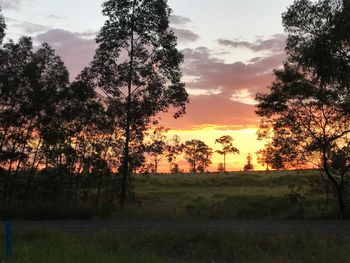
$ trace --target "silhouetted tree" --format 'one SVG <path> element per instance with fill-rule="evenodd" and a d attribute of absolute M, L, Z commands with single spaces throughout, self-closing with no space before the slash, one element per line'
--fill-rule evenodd
<path fill-rule="evenodd" d="M 301 0 L 295 2 L 284 15 L 283 20 L 285 29 L 289 33 L 287 46 L 288 58 L 283 68 L 275 71 L 275 80 L 268 94 L 258 94 L 257 99 L 259 103 L 257 112 L 262 118 L 262 130 L 274 131 L 271 138 L 274 145 L 281 151 L 284 161 L 297 161 L 302 164 L 312 163 L 318 165 L 333 185 L 338 200 L 340 216 L 344 216 L 345 198 L 346 189 L 349 177 L 338 169 L 333 157 L 343 159 L 339 151 L 348 145 L 350 131 L 349 100 L 349 83 L 350 62 L 348 54 L 350 50 L 349 41 L 349 31 L 343 32 L 345 28 L 349 26 L 349 1 L 330 1 L 322 0 L 315 2 Z"/>
<path fill-rule="evenodd" d="M 239 150 L 235 147 L 233 146 L 232 141 L 233 143 L 233 139 L 231 136 L 228 135 L 224 136 L 223 136 L 217 139 L 216 139 L 215 143 L 218 143 L 222 145 L 222 150 L 215 151 L 224 157 L 223 169 L 224 167 L 224 172 L 226 172 L 226 155 L 229 154 L 239 154 Z"/>
<path fill-rule="evenodd" d="M 177 163 L 176 162 L 178 156 L 182 154 L 184 145 L 182 144 L 179 136 L 178 135 L 174 135 L 172 139 L 168 142 L 166 153 L 166 156 L 168 161 L 170 165 L 170 172 L 174 174 L 179 173 L 179 167 Z"/>
<path fill-rule="evenodd" d="M 148 137 L 150 141 L 146 146 L 146 152 L 151 159 L 152 163 L 150 167 L 150 172 L 156 174 L 158 173 L 158 168 L 159 162 L 160 162 L 163 155 L 167 149 L 167 141 L 166 133 L 169 131 L 163 127 L 158 127 L 151 131 Z"/>
<path fill-rule="evenodd" d="M 11 200 L 16 181 L 20 170 L 32 167 L 31 163 L 32 159 L 33 151 L 37 154 L 39 149 L 38 144 L 42 144 L 43 141 L 37 137 L 42 134 L 42 124 L 47 121 L 48 116 L 54 115 L 55 109 L 60 92 L 68 87 L 68 72 L 61 60 L 47 44 L 43 45 L 34 53 L 31 39 L 26 37 L 21 37 L 17 44 L 11 41 L 3 45 L 0 51 L 0 87 L 1 91 L 0 102 L 1 143 L 0 156 L 2 166 L 7 168 L 4 176 L 3 191 L 3 198 L 6 200 Z"/>
<path fill-rule="evenodd" d="M 221 173 L 225 172 L 224 165 L 223 163 L 219 163 L 218 165 L 218 169 L 217 167 L 219 173 Z"/>
<path fill-rule="evenodd" d="M 1 7 L 0 5 L 0 44 L 2 44 L 3 39 L 5 35 L 5 30 L 6 26 L 3 15 L 2 16 Z"/>
<path fill-rule="evenodd" d="M 190 141 L 186 141 L 184 145 L 184 148 L 185 158 L 190 165 L 191 171 L 194 173 L 201 172 L 199 171 L 205 172 L 207 167 L 211 164 L 211 160 L 210 160 L 213 152 L 212 149 L 203 142 L 199 140 L 192 140 Z"/>
<path fill-rule="evenodd" d="M 269 171 L 269 167 L 276 170 L 280 170 L 284 169 L 286 164 L 284 163 L 281 155 L 279 149 L 273 146 L 272 143 L 267 143 L 269 144 L 266 144 L 264 149 L 259 150 L 257 153 L 257 159 L 258 163 L 265 166 L 266 164 L 266 171 Z"/>
<path fill-rule="evenodd" d="M 253 163 L 252 162 L 253 158 L 251 154 L 249 153 L 247 156 L 247 163 L 245 165 L 243 169 L 245 171 L 253 171 L 254 169 Z"/>
<path fill-rule="evenodd" d="M 141 139 L 143 131 L 150 122 L 152 117 L 161 112 L 165 112 L 171 107 L 178 110 L 173 116 L 180 117 L 185 111 L 185 105 L 188 100 L 188 95 L 181 80 L 180 64 L 183 60 L 183 56 L 176 48 L 176 37 L 170 28 L 168 20 L 171 12 L 166 0 L 108 0 L 103 3 L 103 14 L 108 17 L 97 38 L 98 48 L 90 69 L 91 76 L 95 79 L 96 85 L 115 106 L 118 110 L 116 116 L 117 124 L 123 132 L 124 143 L 123 159 L 120 171 L 122 175 L 120 205 L 123 209 L 126 202 L 126 197 L 131 160 L 130 146 L 133 140 Z"/>

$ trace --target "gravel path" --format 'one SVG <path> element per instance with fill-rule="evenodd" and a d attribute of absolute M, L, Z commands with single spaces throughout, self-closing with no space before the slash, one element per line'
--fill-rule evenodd
<path fill-rule="evenodd" d="M 135 232 L 156 230 L 190 232 L 197 231 L 220 232 L 243 232 L 269 234 L 291 234 L 303 232 L 308 232 L 316 234 L 323 234 L 340 235 L 350 239 L 350 221 L 300 221 L 250 221 L 246 220 L 224 221 L 164 221 L 156 220 L 154 221 L 36 221 L 32 222 L 28 221 L 19 221 L 13 222 L 14 229 L 19 228 L 35 228 L 61 230 L 72 232 L 110 231 L 119 232 Z"/>

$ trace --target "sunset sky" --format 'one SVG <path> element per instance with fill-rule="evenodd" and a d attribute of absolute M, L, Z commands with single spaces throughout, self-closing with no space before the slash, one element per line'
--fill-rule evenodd
<path fill-rule="evenodd" d="M 215 139 L 223 135 L 231 135 L 235 140 L 235 145 L 242 153 L 237 156 L 229 156 L 227 166 L 229 170 L 242 170 L 247 153 L 253 153 L 256 160 L 255 152 L 264 146 L 257 140 L 255 135 L 260 122 L 254 112 L 254 97 L 256 92 L 265 90 L 273 80 L 272 69 L 280 66 L 284 58 L 285 35 L 281 23 L 281 15 L 294 0 L 168 0 L 174 14 L 171 19 L 171 25 L 178 36 L 179 46 L 185 56 L 183 67 L 184 79 L 191 100 L 185 116 L 176 121 L 166 116 L 162 118 L 162 124 L 171 129 L 170 135 L 178 134 L 184 141 L 190 139 L 201 139 L 216 150 Z M 31 35 L 36 43 L 49 42 L 63 59 L 70 71 L 72 80 L 91 60 L 96 46 L 94 39 L 105 19 L 101 14 L 102 0 L 0 0 L 8 28 L 6 37 L 16 39 L 21 35 Z M 211 170 L 216 170 L 218 163 L 222 161 L 220 156 L 215 154 Z M 258 170 L 263 168 L 257 165 Z"/>

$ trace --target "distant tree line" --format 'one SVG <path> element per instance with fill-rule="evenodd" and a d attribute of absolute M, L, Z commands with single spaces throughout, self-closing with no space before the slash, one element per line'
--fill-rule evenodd
<path fill-rule="evenodd" d="M 180 168 L 176 161 L 180 157 L 188 163 L 189 167 L 188 173 L 203 173 L 207 172 L 209 167 L 212 163 L 211 160 L 214 152 L 212 148 L 202 141 L 197 139 L 189 140 L 183 143 L 178 135 L 176 135 L 169 140 L 166 134 L 169 131 L 163 127 L 158 127 L 147 134 L 145 144 L 146 154 L 147 160 L 138 172 L 144 174 L 156 174 L 159 172 L 158 167 L 160 162 L 163 158 L 167 160 L 170 165 L 170 173 L 176 174 L 186 172 Z M 223 156 L 224 162 L 219 164 L 217 170 L 219 172 L 226 172 L 226 165 L 227 155 L 232 154 L 239 154 L 239 150 L 233 145 L 233 138 L 228 135 L 224 135 L 214 141 L 221 145 L 221 149 L 215 152 Z M 254 170 L 251 153 L 247 155 L 247 165 L 243 166 L 243 170 L 248 171 Z"/>

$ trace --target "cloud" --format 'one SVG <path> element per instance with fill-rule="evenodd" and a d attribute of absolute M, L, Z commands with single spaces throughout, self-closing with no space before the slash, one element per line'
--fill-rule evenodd
<path fill-rule="evenodd" d="M 198 35 L 192 31 L 187 29 L 183 29 L 173 28 L 172 29 L 178 38 L 179 41 L 186 42 L 194 42 L 198 40 L 199 39 L 199 35 Z"/>
<path fill-rule="evenodd" d="M 75 78 L 80 72 L 83 68 L 87 66 L 92 59 L 97 45 L 93 37 L 91 37 L 95 35 L 91 32 L 85 32 L 81 33 L 75 32 L 70 32 L 65 30 L 59 29 L 53 29 L 41 34 L 38 34 L 35 38 L 36 41 L 41 43 L 45 42 L 50 44 L 62 58 L 70 71 L 71 79 Z"/>
<path fill-rule="evenodd" d="M 200 38 L 198 34 L 195 33 L 190 29 L 183 28 L 189 24 L 192 23 L 191 19 L 190 19 L 186 17 L 176 15 L 172 15 L 169 19 L 170 25 L 171 23 L 171 28 L 174 32 L 178 38 L 179 42 L 194 42 L 198 40 Z"/>
<path fill-rule="evenodd" d="M 18 9 L 21 4 L 24 0 L 0 0 L 0 5 L 2 9 Z M 31 0 L 25 0 L 28 1 L 33 1 Z"/>
<path fill-rule="evenodd" d="M 240 61 L 229 63 L 221 59 L 217 58 L 217 51 L 208 49 L 207 47 L 199 47 L 194 49 L 189 48 L 182 50 L 185 60 L 182 69 L 188 91 L 191 95 L 186 115 L 175 122 L 168 116 L 162 118 L 162 125 L 176 130 L 209 127 L 216 129 L 239 129 L 255 127 L 259 126 L 259 120 L 255 114 L 255 94 L 259 91 L 264 91 L 272 82 L 274 78 L 272 69 L 280 67 L 286 56 L 283 50 L 278 52 L 273 52 L 257 57 L 253 58 L 247 62 Z M 261 46 L 269 46 L 262 42 Z"/>
<path fill-rule="evenodd" d="M 270 37 L 272 38 L 266 39 L 259 39 L 254 42 L 240 41 L 236 41 L 225 39 L 219 39 L 218 42 L 220 45 L 233 47 L 234 48 L 246 48 L 256 52 L 263 51 L 279 52 L 283 51 L 286 45 L 286 35 L 281 34 L 277 34 Z"/>
<path fill-rule="evenodd" d="M 231 98 L 234 94 L 238 94 L 243 91 L 247 94 L 247 93 L 251 94 L 251 98 L 253 98 L 255 93 L 264 89 L 269 86 L 273 79 L 273 69 L 279 67 L 285 58 L 285 53 L 278 53 L 263 57 L 258 57 L 253 59 L 247 63 L 239 62 L 227 63 L 219 59 L 212 55 L 214 52 L 205 47 L 201 47 L 194 49 L 186 49 L 182 51 L 185 57 L 185 62 L 182 68 L 187 81 L 186 82 L 187 87 L 191 89 L 201 89 L 206 90 L 221 89 L 221 95 L 227 98 Z"/>
<path fill-rule="evenodd" d="M 219 95 L 205 96 L 207 95 L 190 96 L 190 102 L 187 107 L 185 115 L 175 121 L 169 113 L 161 115 L 160 124 L 173 130 L 201 129 L 209 127 L 212 129 L 224 130 L 228 130 L 230 129 L 235 130 L 247 128 L 256 127 L 259 125 L 259 118 L 254 114 L 255 108 L 253 105 L 249 105 L 242 103 L 233 101 L 228 98 Z"/>
<path fill-rule="evenodd" d="M 36 24 L 29 22 L 23 22 L 16 20 L 12 19 L 13 22 L 16 22 L 13 26 L 18 28 L 24 31 L 24 33 L 28 34 L 32 34 L 39 33 L 49 30 L 50 30 L 50 27 L 42 25 Z"/>
<path fill-rule="evenodd" d="M 192 22 L 191 19 L 190 19 L 186 17 L 175 15 L 171 15 L 173 16 L 170 16 L 169 20 L 170 24 L 177 25 L 184 25 L 188 24 Z"/>
<path fill-rule="evenodd" d="M 48 18 L 50 18 L 58 20 L 65 19 L 69 17 L 63 16 L 59 16 L 51 14 L 52 15 L 48 15 Z"/>

